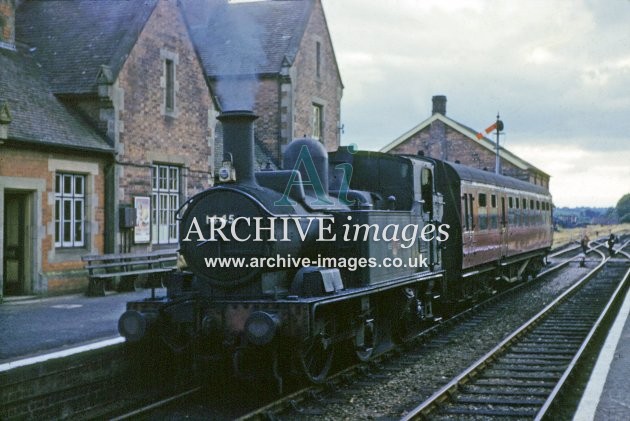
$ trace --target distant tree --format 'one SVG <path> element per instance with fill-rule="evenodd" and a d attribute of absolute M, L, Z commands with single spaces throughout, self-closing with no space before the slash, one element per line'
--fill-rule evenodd
<path fill-rule="evenodd" d="M 625 222 L 630 222 L 630 192 L 621 197 L 621 199 L 617 202 L 616 209 L 620 222 L 624 223 Z"/>

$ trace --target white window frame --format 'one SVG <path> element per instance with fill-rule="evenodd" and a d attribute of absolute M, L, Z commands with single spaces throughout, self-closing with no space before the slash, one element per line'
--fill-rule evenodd
<path fill-rule="evenodd" d="M 180 175 L 181 171 L 180 167 L 167 164 L 154 164 L 151 170 L 152 185 L 151 202 L 151 240 L 152 244 L 172 244 L 178 242 L 179 232 L 179 227 L 175 216 L 179 207 L 180 187 Z"/>
<path fill-rule="evenodd" d="M 313 103 L 312 112 L 312 138 L 322 141 L 323 139 L 323 118 L 324 106 L 320 104 Z"/>
<path fill-rule="evenodd" d="M 56 172 L 55 177 L 55 248 L 68 248 L 85 247 L 86 191 L 86 176 L 82 174 L 77 174 L 65 172 Z"/>

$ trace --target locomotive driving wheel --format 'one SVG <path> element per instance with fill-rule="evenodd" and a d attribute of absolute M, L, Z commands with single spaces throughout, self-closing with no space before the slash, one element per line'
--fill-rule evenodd
<path fill-rule="evenodd" d="M 297 353 L 298 365 L 303 376 L 309 381 L 313 383 L 320 383 L 325 380 L 332 364 L 335 349 L 333 340 L 335 332 L 335 323 L 332 317 L 327 316 L 316 318 L 314 324 L 313 335 L 309 338 L 302 342 Z"/>

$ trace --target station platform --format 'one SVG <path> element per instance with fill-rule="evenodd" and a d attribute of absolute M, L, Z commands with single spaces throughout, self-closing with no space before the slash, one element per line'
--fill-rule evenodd
<path fill-rule="evenodd" d="M 620 310 L 607 336 L 574 417 L 573 421 L 605 420 L 609 421 L 622 420 L 630 420 L 630 293 L 629 289 Z"/>
<path fill-rule="evenodd" d="M 82 294 L 30 299 L 7 299 L 0 306 L 0 364 L 67 349 L 107 339 L 118 338 L 117 320 L 125 310 L 127 301 L 142 299 L 150 296 L 150 290 L 109 294 L 102 297 L 88 297 Z M 166 289 L 156 289 L 156 296 L 166 295 Z"/>

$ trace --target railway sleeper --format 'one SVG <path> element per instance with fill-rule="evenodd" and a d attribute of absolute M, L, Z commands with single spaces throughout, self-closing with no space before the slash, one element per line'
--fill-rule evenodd
<path fill-rule="evenodd" d="M 465 395 L 461 395 L 456 397 L 456 402 L 459 403 L 476 404 L 503 405 L 519 405 L 517 406 L 526 405 L 541 405 L 545 403 L 545 399 L 535 398 L 533 397 L 529 399 L 506 398 L 490 397 L 480 397 Z"/>
<path fill-rule="evenodd" d="M 531 417 L 535 416 L 537 412 L 537 408 L 529 410 L 521 408 L 522 409 L 489 409 L 472 406 L 456 405 L 451 405 L 453 406 L 446 407 L 440 410 L 440 414 L 457 415 L 486 416 L 504 416 Z"/>
<path fill-rule="evenodd" d="M 516 379 L 493 378 L 480 378 L 476 380 L 475 385 L 480 386 L 512 387 L 517 388 L 545 387 L 551 388 L 555 387 L 556 383 L 554 382 L 536 379 L 522 379 L 514 380 Z"/>
<path fill-rule="evenodd" d="M 514 379 L 537 380 L 546 380 L 550 379 L 555 380 L 559 379 L 560 376 L 554 373 L 546 372 L 541 372 L 534 374 L 527 374 L 515 372 L 516 373 L 496 373 L 489 370 L 481 374 L 481 378 L 490 379 L 494 378 L 497 379 Z"/>
<path fill-rule="evenodd" d="M 460 388 L 466 394 L 493 395 L 517 395 L 538 396 L 542 396 L 547 397 L 553 388 L 545 388 L 541 387 L 535 388 L 529 388 L 525 390 L 517 389 L 506 390 L 506 389 L 491 388 L 475 385 L 471 385 Z"/>
<path fill-rule="evenodd" d="M 537 365 L 521 365 L 517 366 L 511 365 L 494 365 L 491 370 L 497 371 L 514 372 L 538 372 L 542 371 L 561 372 L 565 370 L 567 366 L 565 365 L 560 366 L 556 365 L 543 365 L 545 366 Z"/>

